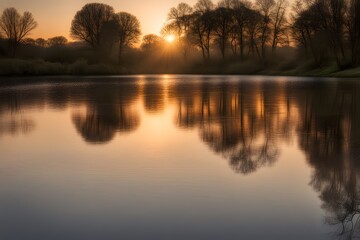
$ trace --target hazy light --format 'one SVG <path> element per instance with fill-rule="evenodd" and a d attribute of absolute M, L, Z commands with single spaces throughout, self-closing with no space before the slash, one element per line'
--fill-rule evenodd
<path fill-rule="evenodd" d="M 168 43 L 172 43 L 175 39 L 175 36 L 173 35 L 169 35 L 165 37 L 165 39 Z"/>

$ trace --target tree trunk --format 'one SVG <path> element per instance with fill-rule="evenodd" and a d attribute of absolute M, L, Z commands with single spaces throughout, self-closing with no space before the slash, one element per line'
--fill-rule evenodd
<path fill-rule="evenodd" d="M 122 43 L 119 43 L 118 59 L 119 65 L 122 61 L 122 59 L 123 49 L 124 47 Z"/>

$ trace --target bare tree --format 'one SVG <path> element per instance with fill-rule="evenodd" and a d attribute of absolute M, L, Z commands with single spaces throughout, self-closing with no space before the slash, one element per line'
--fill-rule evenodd
<path fill-rule="evenodd" d="M 268 42 L 270 38 L 271 30 L 270 26 L 271 20 L 271 16 L 273 9 L 275 5 L 275 0 L 256 0 L 256 4 L 258 9 L 262 15 L 263 19 L 260 29 L 260 36 L 261 50 L 261 54 L 262 58 L 265 58 L 266 53 L 266 45 Z"/>
<path fill-rule="evenodd" d="M 286 25 L 287 21 L 286 16 L 286 12 L 288 5 L 288 1 L 286 0 L 276 0 L 275 6 L 273 11 L 271 15 L 272 23 L 272 29 L 273 33 L 272 34 L 272 49 L 273 53 L 277 48 L 278 44 L 284 42 L 284 38 L 286 39 L 287 32 L 286 31 Z"/>
<path fill-rule="evenodd" d="M 209 60 L 210 58 L 210 50 L 211 38 L 214 28 L 215 24 L 213 11 L 214 7 L 214 3 L 210 0 L 198 0 L 194 7 L 195 12 L 192 16 L 191 32 L 192 36 L 192 41 L 201 49 L 204 61 Z"/>
<path fill-rule="evenodd" d="M 30 34 L 31 31 L 37 27 L 37 23 L 30 12 L 25 12 L 21 16 L 15 8 L 8 8 L 4 10 L 0 19 L 0 30 L 5 36 L 8 40 L 11 48 L 12 48 L 12 55 L 15 56 L 16 50 L 18 46 L 23 39 Z"/>
<path fill-rule="evenodd" d="M 181 3 L 175 8 L 176 7 L 171 8 L 168 14 L 168 20 L 170 21 L 174 21 L 177 27 L 178 32 L 178 36 L 181 36 L 182 34 L 186 34 L 189 29 L 190 25 L 190 18 L 193 11 L 192 7 L 186 3 Z"/>
<path fill-rule="evenodd" d="M 259 58 L 261 56 L 258 45 L 261 39 L 259 32 L 261 31 L 261 29 L 263 22 L 263 17 L 258 11 L 251 9 L 249 9 L 248 13 L 247 30 L 249 49 L 249 53 L 253 58 L 256 54 Z"/>
<path fill-rule="evenodd" d="M 75 39 L 86 42 L 94 48 L 98 47 L 100 45 L 101 37 L 101 29 L 105 23 L 111 20 L 114 15 L 114 11 L 112 7 L 105 4 L 97 3 L 91 3 L 85 5 L 81 10 L 77 12 L 72 22 L 71 29 L 71 36 Z"/>
<path fill-rule="evenodd" d="M 124 48 L 127 47 L 131 46 L 139 42 L 139 38 L 141 34 L 140 22 L 139 21 L 136 17 L 128 13 L 124 12 L 120 12 L 120 13 L 115 14 L 114 18 L 117 26 L 117 32 L 119 40 L 119 60 L 120 62 L 121 58 Z"/>
<path fill-rule="evenodd" d="M 223 59 L 225 58 L 225 53 L 228 42 L 230 32 L 231 32 L 233 26 L 232 23 L 233 17 L 233 13 L 230 7 L 230 0 L 223 0 L 218 3 L 218 7 L 215 11 L 216 24 L 215 22 L 215 30 L 214 32 L 216 36 L 216 41 L 218 42 L 221 54 Z"/>
<path fill-rule="evenodd" d="M 191 22 L 191 18 L 193 11 L 192 7 L 186 3 L 181 3 L 175 8 L 176 7 L 171 8 L 168 14 L 168 16 L 169 24 L 176 29 L 176 37 L 178 38 L 178 42 L 181 48 L 184 58 L 188 57 L 187 56 L 190 45 L 190 41 L 189 40 L 190 34 L 189 34 Z"/>
<path fill-rule="evenodd" d="M 246 28 L 248 27 L 251 15 L 250 11 L 251 5 L 251 3 L 247 1 L 237 0 L 232 0 L 231 2 L 231 6 L 234 12 L 234 26 L 233 31 L 237 40 L 237 44 L 239 45 L 241 58 L 245 57 L 244 56 L 245 42 Z"/>

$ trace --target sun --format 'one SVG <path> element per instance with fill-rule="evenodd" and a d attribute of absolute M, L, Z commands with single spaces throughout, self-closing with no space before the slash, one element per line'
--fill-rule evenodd
<path fill-rule="evenodd" d="M 170 43 L 174 42 L 175 38 L 175 36 L 173 35 L 167 35 L 165 38 L 165 40 L 169 43 Z"/>

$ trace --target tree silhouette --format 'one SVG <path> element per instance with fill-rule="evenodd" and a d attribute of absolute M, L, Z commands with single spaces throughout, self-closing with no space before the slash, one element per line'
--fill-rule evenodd
<path fill-rule="evenodd" d="M 237 47 L 239 47 L 240 51 L 240 55 L 243 60 L 244 56 L 245 43 L 246 35 L 246 30 L 248 23 L 249 25 L 250 11 L 249 13 L 250 9 L 251 4 L 252 3 L 238 0 L 233 0 L 231 3 L 234 13 L 234 25 L 232 31 L 232 35 L 234 36 L 235 44 L 236 45 L 232 44 L 235 53 L 235 55 L 237 51 Z"/>
<path fill-rule="evenodd" d="M 105 23 L 111 20 L 114 15 L 114 11 L 112 7 L 105 4 L 97 3 L 91 3 L 85 5 L 81 10 L 77 12 L 72 22 L 71 29 L 71 36 L 75 39 L 82 41 L 84 41 L 90 45 L 94 48 L 98 47 L 100 45 L 101 35 L 101 29 Z"/>
<path fill-rule="evenodd" d="M 163 41 L 163 39 L 159 36 L 155 34 L 147 34 L 149 35 L 145 35 L 142 40 L 141 49 L 146 50 L 151 50 L 160 46 Z"/>
<path fill-rule="evenodd" d="M 193 10 L 191 6 L 186 3 L 179 3 L 177 7 L 175 8 L 176 7 L 171 8 L 168 14 L 168 18 L 169 22 L 168 25 L 172 27 L 174 32 L 176 33 L 175 36 L 177 37 L 179 45 L 182 51 L 184 58 L 186 58 L 187 57 L 190 43 L 190 38 L 189 40 L 190 35 L 191 17 Z"/>
<path fill-rule="evenodd" d="M 346 19 L 346 25 L 348 30 L 350 43 L 351 52 L 352 66 L 356 66 L 360 64 L 360 1 L 356 0 L 350 0 L 348 4 L 348 9 Z"/>
<path fill-rule="evenodd" d="M 37 38 L 35 41 L 35 44 L 40 47 L 46 47 L 48 43 L 45 39 L 41 38 Z"/>
<path fill-rule="evenodd" d="M 138 43 L 140 35 L 141 35 L 140 23 L 138 19 L 134 16 L 128 13 L 124 12 L 121 12 L 114 15 L 114 19 L 117 29 L 116 29 L 119 41 L 119 61 L 121 61 L 121 57 L 125 47 L 133 46 L 134 44 Z"/>
<path fill-rule="evenodd" d="M 192 38 L 193 43 L 201 49 L 202 55 L 205 61 L 210 59 L 211 36 L 214 29 L 215 24 L 214 20 L 214 16 L 212 12 L 214 5 L 210 0 L 199 0 L 195 5 L 195 11 L 192 16 L 192 23 L 190 27 Z"/>
<path fill-rule="evenodd" d="M 218 45 L 223 59 L 225 58 L 225 53 L 228 41 L 229 36 L 232 29 L 232 13 L 229 5 L 230 1 L 228 0 L 223 0 L 218 3 L 218 7 L 216 9 L 214 13 L 215 19 L 215 26 L 214 33 L 216 37 L 215 41 L 216 41 Z"/>
<path fill-rule="evenodd" d="M 52 47 L 57 47 L 65 45 L 68 41 L 64 36 L 56 36 L 58 37 L 54 37 L 47 40 L 49 41 L 47 41 L 49 46 Z"/>
<path fill-rule="evenodd" d="M 272 14 L 271 12 L 272 26 L 272 51 L 275 51 L 279 44 L 283 43 L 288 41 L 288 37 L 286 29 L 286 25 L 287 21 L 286 16 L 288 4 L 287 0 L 276 0 L 274 8 Z"/>
<path fill-rule="evenodd" d="M 15 8 L 8 8 L 3 11 L 0 20 L 0 29 L 7 39 L 8 39 L 10 47 L 12 50 L 12 55 L 15 56 L 16 50 L 18 46 L 23 39 L 30 34 L 31 31 L 37 27 L 37 23 L 33 16 L 30 12 L 25 12 L 21 16 Z"/>
<path fill-rule="evenodd" d="M 271 31 L 270 25 L 271 23 L 271 16 L 273 9 L 275 6 L 275 1 L 273 0 L 256 0 L 256 5 L 259 11 L 262 16 L 262 19 L 259 31 L 260 32 L 259 37 L 261 49 L 261 54 L 262 58 L 265 58 L 266 52 L 266 45 L 270 39 Z"/>

